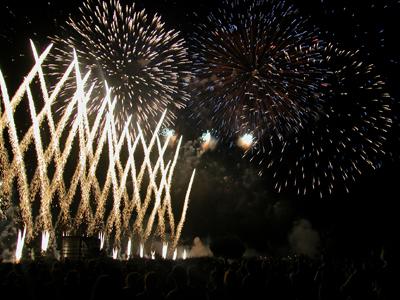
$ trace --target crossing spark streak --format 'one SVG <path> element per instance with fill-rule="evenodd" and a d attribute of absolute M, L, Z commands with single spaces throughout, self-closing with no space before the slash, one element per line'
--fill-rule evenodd
<path fill-rule="evenodd" d="M 48 87 L 43 65 L 50 51 L 51 45 L 39 56 L 32 42 L 32 48 L 35 64 L 13 97 L 9 97 L 6 82 L 0 71 L 0 94 L 3 108 L 0 112 L 0 173 L 3 194 L 12 194 L 14 184 L 18 189 L 14 197 L 21 210 L 21 221 L 26 224 L 26 237 L 28 241 L 42 232 L 42 250 L 46 251 L 53 236 L 58 232 L 66 232 L 72 234 L 99 236 L 101 241 L 101 248 L 105 247 L 105 239 L 110 242 L 115 257 L 121 249 L 121 240 L 139 240 L 142 248 L 149 237 L 157 234 L 163 242 L 167 242 L 166 230 L 171 231 L 170 244 L 177 245 L 185 219 L 194 173 L 190 179 L 185 197 L 180 222 L 175 226 L 175 217 L 171 209 L 172 197 L 173 173 L 178 161 L 180 139 L 172 161 L 165 163 L 163 155 L 167 152 L 168 138 L 163 144 L 159 139 L 159 132 L 168 112 L 163 113 L 153 132 L 148 143 L 141 128 L 137 123 L 137 137 L 129 135 L 130 117 L 124 125 L 122 132 L 118 133 L 114 112 L 119 99 L 112 101 L 111 88 L 106 87 L 106 92 L 95 118 L 90 118 L 87 106 L 92 96 L 93 88 L 86 89 L 90 74 L 82 74 L 76 54 L 64 74 L 54 87 Z M 51 106 L 60 96 L 64 87 L 71 78 L 76 82 L 76 90 L 61 115 L 55 119 Z M 22 118 L 19 108 L 23 100 L 27 100 L 28 113 L 31 120 L 30 127 L 25 130 L 17 120 Z M 22 250 L 25 234 L 20 234 L 18 250 Z M 148 208 L 154 204 L 149 217 Z M 24 127 L 28 121 L 24 115 Z M 127 246 L 128 257 L 130 251 Z M 40 85 L 38 90 L 36 84 Z"/>

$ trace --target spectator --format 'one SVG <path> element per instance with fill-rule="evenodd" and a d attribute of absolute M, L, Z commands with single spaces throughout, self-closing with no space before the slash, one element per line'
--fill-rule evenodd
<path fill-rule="evenodd" d="M 145 275 L 144 284 L 144 290 L 141 294 L 140 292 L 137 296 L 137 299 L 142 300 L 160 300 L 164 299 L 164 298 L 160 290 L 159 283 L 159 276 L 154 272 L 149 272 Z"/>

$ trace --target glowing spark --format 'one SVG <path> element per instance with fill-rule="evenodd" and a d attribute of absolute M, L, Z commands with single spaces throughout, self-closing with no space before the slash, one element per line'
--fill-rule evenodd
<path fill-rule="evenodd" d="M 151 259 L 154 260 L 155 260 L 155 250 L 152 250 L 151 253 Z"/>
<path fill-rule="evenodd" d="M 100 245 L 100 249 L 101 251 L 104 247 L 105 240 L 105 236 L 103 232 L 100 232 L 99 235 Z"/>
<path fill-rule="evenodd" d="M 165 128 L 161 131 L 161 135 L 165 137 L 173 137 L 175 134 L 175 130 L 169 128 Z"/>
<path fill-rule="evenodd" d="M 204 133 L 203 133 L 201 137 L 202 142 L 205 143 L 209 143 L 212 137 L 210 132 L 208 131 Z"/>
<path fill-rule="evenodd" d="M 127 259 L 129 259 L 131 254 L 131 238 L 129 238 L 127 246 Z"/>
<path fill-rule="evenodd" d="M 176 248 L 173 253 L 173 260 L 176 260 L 177 256 L 177 248 Z"/>
<path fill-rule="evenodd" d="M 167 258 L 168 247 L 168 243 L 164 242 L 162 246 L 162 258 L 165 259 Z"/>
<path fill-rule="evenodd" d="M 181 218 L 178 224 L 174 241 L 173 246 L 175 248 L 176 248 L 180 238 L 185 220 L 189 202 L 190 194 L 195 175 L 196 171 L 196 169 L 194 169 L 191 177 L 189 183 L 186 193 L 185 197 L 184 204 L 182 211 Z"/>
<path fill-rule="evenodd" d="M 16 263 L 19 263 L 22 257 L 22 253 L 25 241 L 26 233 L 26 226 L 24 226 L 23 234 L 20 229 L 19 231 L 18 229 L 17 245 L 15 255 L 15 259 Z"/>
<path fill-rule="evenodd" d="M 118 257 L 118 248 L 113 248 L 112 252 L 112 256 L 115 261 Z"/>
<path fill-rule="evenodd" d="M 41 249 L 42 253 L 45 253 L 47 250 L 49 245 L 50 233 L 47 231 L 43 231 L 42 234 L 41 245 Z"/>
<path fill-rule="evenodd" d="M 248 150 L 253 144 L 254 136 L 251 134 L 245 134 L 239 138 L 238 141 L 238 146 L 244 150 Z"/>
<path fill-rule="evenodd" d="M 187 257 L 187 252 L 185 248 L 183 252 L 182 258 L 184 261 Z"/>
<path fill-rule="evenodd" d="M 203 152 L 210 150 L 214 150 L 215 149 L 217 144 L 217 140 L 213 137 L 210 131 L 206 131 L 208 132 L 203 133 L 201 137 L 200 138 L 201 143 L 202 141 L 201 147 Z"/>
<path fill-rule="evenodd" d="M 141 243 L 139 247 L 139 254 L 140 258 L 143 258 L 144 256 L 144 245 Z"/>

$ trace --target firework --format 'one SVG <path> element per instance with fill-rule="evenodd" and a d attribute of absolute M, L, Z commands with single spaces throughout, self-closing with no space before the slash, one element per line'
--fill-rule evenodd
<path fill-rule="evenodd" d="M 101 251 L 104 247 L 105 239 L 104 233 L 100 232 L 98 236 L 98 237 L 100 241 L 100 249 Z"/>
<path fill-rule="evenodd" d="M 47 231 L 43 231 L 42 234 L 41 245 L 41 249 L 42 253 L 46 253 L 47 249 L 48 249 L 50 237 L 50 233 Z"/>
<path fill-rule="evenodd" d="M 306 194 L 313 191 L 318 192 L 321 197 L 325 194 L 329 194 L 339 187 L 343 188 L 348 192 L 350 182 L 354 182 L 360 174 L 367 170 L 378 169 L 385 155 L 385 145 L 392 126 L 391 109 L 391 96 L 386 92 L 385 83 L 377 73 L 374 66 L 363 62 L 358 52 L 342 50 L 330 44 L 324 49 L 325 63 L 330 71 L 326 85 L 321 90 L 321 97 L 325 99 L 324 104 L 324 109 L 327 113 L 308 127 L 284 141 L 283 147 L 276 147 L 272 140 L 269 154 L 273 159 L 262 163 L 272 169 L 278 191 L 289 186 L 295 186 L 298 194 Z M 270 140 L 268 136 L 263 140 Z"/>
<path fill-rule="evenodd" d="M 139 254 L 140 258 L 143 258 L 144 256 L 144 245 L 142 244 L 140 244 L 139 249 Z"/>
<path fill-rule="evenodd" d="M 168 243 L 163 243 L 162 248 L 162 258 L 165 259 L 167 258 L 168 247 Z"/>
<path fill-rule="evenodd" d="M 128 260 L 129 259 L 131 255 L 131 251 L 132 245 L 131 247 L 132 243 L 131 238 L 129 238 L 127 246 L 127 250 L 126 255 Z"/>
<path fill-rule="evenodd" d="M 159 135 L 166 112 L 162 115 L 148 143 L 145 138 L 139 125 L 137 125 L 138 134 L 134 139 L 129 133 L 127 121 L 121 134 L 117 133 L 114 116 L 115 104 L 108 89 L 95 119 L 90 119 L 86 105 L 89 101 L 92 89 L 85 89 L 90 75 L 82 76 L 76 55 L 58 83 L 53 87 L 46 86 L 46 76 L 42 66 L 52 46 L 50 46 L 39 56 L 32 42 L 32 47 L 35 64 L 13 96 L 9 95 L 4 76 L 0 70 L 0 95 L 1 105 L 5 109 L 0 111 L 0 156 L 2 160 L 0 171 L 2 193 L 18 200 L 21 211 L 21 221 L 26 224 L 26 233 L 20 235 L 21 245 L 24 240 L 31 241 L 38 232 L 42 232 L 42 250 L 47 250 L 51 239 L 58 231 L 70 234 L 100 235 L 100 249 L 104 249 L 105 240 L 114 239 L 114 254 L 121 249 L 122 236 L 137 238 L 143 247 L 147 239 L 157 231 L 157 235 L 166 243 L 166 232 L 169 224 L 171 234 L 169 238 L 171 243 L 178 243 L 186 216 L 194 174 L 190 179 L 184 200 L 181 217 L 176 225 L 172 207 L 173 175 L 178 159 L 182 138 L 180 138 L 172 161 L 164 162 L 164 156 L 171 136 L 161 143 Z M 56 119 L 51 108 L 65 84 L 71 76 L 76 82 L 76 92 L 61 116 Z M 24 105 L 23 99 L 26 103 L 31 120 L 20 117 L 24 110 L 17 109 Z M 168 216 L 169 222 L 165 227 L 165 220 Z M 51 165 L 55 168 L 52 171 L 47 167 Z M 154 204 L 149 217 L 149 209 Z M 96 135 L 98 140 L 94 142 Z M 58 204 L 56 209 L 54 203 Z"/>
<path fill-rule="evenodd" d="M 168 139 L 171 147 L 175 146 L 176 142 L 177 142 L 178 136 L 174 129 L 167 128 L 163 128 L 161 132 L 160 131 L 160 135 L 164 137 L 164 139 Z"/>
<path fill-rule="evenodd" d="M 207 130 L 205 133 L 204 131 L 200 138 L 201 148 L 201 150 L 203 153 L 210 150 L 211 151 L 215 150 L 216 147 L 218 142 L 217 138 L 214 131 L 212 129 L 211 131 Z"/>
<path fill-rule="evenodd" d="M 26 227 L 25 225 L 23 232 L 20 230 L 18 230 L 17 244 L 15 254 L 15 262 L 18 263 L 19 263 L 22 257 L 22 254 L 25 242 L 26 232 Z"/>
<path fill-rule="evenodd" d="M 132 116 L 131 131 L 136 132 L 136 122 L 146 131 L 153 129 L 163 111 L 168 109 L 168 113 L 165 119 L 165 125 L 171 125 L 176 117 L 176 111 L 184 107 L 189 97 L 184 88 L 190 79 L 189 62 L 184 40 L 180 37 L 180 33 L 174 30 L 167 30 L 159 15 L 150 16 L 143 10 L 137 10 L 135 4 L 128 6 L 121 5 L 118 0 L 105 1 L 95 0 L 85 0 L 79 11 L 79 16 L 71 17 L 62 29 L 60 34 L 50 38 L 55 44 L 51 62 L 48 66 L 53 74 L 60 78 L 71 59 L 71 49 L 75 48 L 81 64 L 85 71 L 91 71 L 90 83 L 94 85 L 92 98 L 88 104 L 89 113 L 95 116 L 99 109 L 106 90 L 104 83 L 106 81 L 113 89 L 112 93 L 117 99 L 114 112 L 118 128 L 122 130 L 129 116 Z M 61 106 L 62 109 L 68 105 L 69 99 L 67 96 Z M 76 91 L 72 80 L 69 87 L 71 92 Z"/>
<path fill-rule="evenodd" d="M 225 0 L 221 8 L 209 15 L 206 23 L 200 25 L 193 39 L 194 62 L 197 88 L 193 103 L 196 107 L 193 116 L 213 120 L 211 126 L 217 128 L 223 137 L 230 138 L 250 132 L 257 138 L 266 132 L 280 137 L 304 127 L 307 122 L 316 118 L 320 114 L 321 100 L 318 96 L 318 91 L 325 78 L 325 72 L 321 63 L 321 44 L 314 29 L 309 27 L 307 20 L 301 17 L 297 10 L 284 1 L 266 0 L 255 1 L 239 0 L 229 1 Z M 204 117 L 200 116 L 204 110 L 209 116 Z"/>
<path fill-rule="evenodd" d="M 187 257 L 187 252 L 185 248 L 183 251 L 182 259 L 185 260 Z"/>
<path fill-rule="evenodd" d="M 117 248 L 113 248 L 112 252 L 112 256 L 114 260 L 118 258 L 118 252 L 119 252 Z"/>
<path fill-rule="evenodd" d="M 237 142 L 238 146 L 244 150 L 246 151 L 246 150 L 250 149 L 253 144 L 254 138 L 252 134 L 245 134 L 239 138 Z"/>

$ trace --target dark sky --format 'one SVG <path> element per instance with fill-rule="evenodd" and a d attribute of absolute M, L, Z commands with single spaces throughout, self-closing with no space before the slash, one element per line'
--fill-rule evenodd
<path fill-rule="evenodd" d="M 240 150 L 222 146 L 215 151 L 204 155 L 196 161 L 199 171 L 193 190 L 192 200 L 183 237 L 189 240 L 198 235 L 204 238 L 227 234 L 239 235 L 249 246 L 264 250 L 285 243 L 294 221 L 304 218 L 309 220 L 326 242 L 331 239 L 344 248 L 392 242 L 395 238 L 398 213 L 395 209 L 399 191 L 399 177 L 398 118 L 394 118 L 396 129 L 392 134 L 389 149 L 392 155 L 385 160 L 381 169 L 364 175 L 353 185 L 350 194 L 339 192 L 323 199 L 311 196 L 299 197 L 289 190 L 279 194 L 274 191 L 267 175 L 259 178 L 253 165 L 241 157 Z M 323 32 L 349 49 L 361 49 L 370 62 L 375 64 L 387 82 L 391 95 L 399 100 L 400 49 L 396 44 L 399 36 L 400 6 L 397 1 L 369 0 L 360 1 L 328 0 L 293 1 L 305 15 L 309 15 L 312 21 Z M 0 68 L 9 77 L 10 85 L 16 84 L 19 78 L 25 74 L 31 64 L 28 38 L 32 39 L 42 47 L 47 45 L 47 37 L 56 33 L 59 27 L 63 25 L 69 14 L 77 14 L 78 0 L 60 1 L 29 1 L 36 4 L 25 5 L 25 2 L 2 0 L 0 4 Z M 148 11 L 161 14 L 168 27 L 177 28 L 187 37 L 191 36 L 194 20 L 199 20 L 216 7 L 219 1 L 157 0 L 135 2 Z M 177 126 L 187 141 L 195 140 L 201 133 L 194 130 L 190 120 L 182 118 Z M 198 159 L 192 157 L 191 145 L 187 145 L 186 159 Z M 120 1 L 127 4 L 132 1 Z M 194 18 L 195 11 L 199 17 Z"/>

